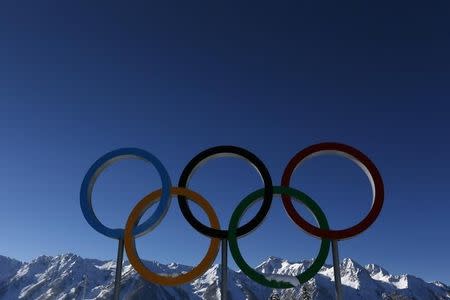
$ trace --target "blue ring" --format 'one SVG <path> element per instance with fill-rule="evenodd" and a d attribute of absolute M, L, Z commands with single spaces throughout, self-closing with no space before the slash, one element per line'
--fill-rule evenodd
<path fill-rule="evenodd" d="M 170 192 L 172 184 L 168 172 L 158 158 L 146 151 L 136 148 L 122 148 L 110 152 L 99 158 L 89 169 L 85 176 L 81 186 L 80 197 L 80 203 L 81 209 L 85 218 L 92 228 L 98 232 L 108 237 L 119 240 L 124 238 L 124 229 L 112 229 L 102 224 L 95 214 L 92 205 L 92 195 L 93 187 L 99 175 L 108 167 L 115 162 L 128 158 L 144 160 L 152 164 L 156 169 L 160 176 L 162 183 L 162 194 L 160 200 L 156 209 L 152 215 L 146 221 L 139 225 L 134 229 L 133 234 L 137 237 L 151 231 L 163 218 L 167 212 L 170 205 L 171 196 Z"/>

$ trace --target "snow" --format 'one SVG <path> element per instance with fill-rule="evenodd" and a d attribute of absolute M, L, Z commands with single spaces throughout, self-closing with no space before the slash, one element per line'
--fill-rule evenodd
<path fill-rule="evenodd" d="M 299 286 L 300 284 L 299 280 L 294 276 L 285 275 L 277 274 L 269 274 L 264 276 L 269 280 L 279 282 L 283 282 L 288 283 L 295 287 Z"/>
<path fill-rule="evenodd" d="M 82 258 L 70 253 L 52 257 L 41 256 L 29 262 L 20 262 L 0 255 L 0 300 L 31 299 L 80 299 L 82 291 L 86 284 L 86 298 L 96 300 L 111 298 L 116 265 L 115 261 L 102 261 Z M 380 299 L 380 295 L 392 295 L 394 292 L 409 298 L 424 299 L 450 299 L 450 287 L 440 282 L 429 283 L 411 275 L 392 275 L 381 267 L 373 264 L 363 267 L 353 260 L 346 258 L 341 262 L 341 279 L 344 286 L 345 299 Z M 177 287 L 162 287 L 158 285 L 147 285 L 127 261 L 123 265 L 122 294 L 123 300 L 130 296 L 146 299 L 153 297 L 163 300 L 171 298 L 191 300 L 200 299 L 220 299 L 220 267 L 216 264 L 192 283 Z M 296 299 L 300 297 L 302 287 L 295 276 L 304 271 L 311 264 L 312 260 L 292 262 L 276 257 L 270 257 L 255 268 L 270 280 L 289 283 L 296 288 L 276 291 L 284 299 Z M 254 282 L 242 273 L 228 270 L 228 291 L 234 299 L 247 299 L 253 297 L 266 300 L 273 291 Z M 322 300 L 332 298 L 334 294 L 334 274 L 332 266 L 325 265 L 309 284 L 314 288 L 315 299 Z M 189 271 L 192 267 L 176 263 L 164 264 L 154 261 L 146 261 L 145 264 L 154 272 L 168 276 L 176 276 Z"/>

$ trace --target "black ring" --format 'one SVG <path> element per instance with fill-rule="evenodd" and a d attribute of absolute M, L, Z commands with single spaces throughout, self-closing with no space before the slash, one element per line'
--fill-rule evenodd
<path fill-rule="evenodd" d="M 238 236 L 242 236 L 250 232 L 260 225 L 266 216 L 271 206 L 273 195 L 273 188 L 271 176 L 263 162 L 256 156 L 247 150 L 236 146 L 217 146 L 205 150 L 198 154 L 187 164 L 182 173 L 179 180 L 178 186 L 182 188 L 187 188 L 188 183 L 193 172 L 203 163 L 212 158 L 226 156 L 230 155 L 243 158 L 251 163 L 258 171 L 264 183 L 264 198 L 261 207 L 254 218 L 247 223 L 237 229 L 236 234 Z M 218 230 L 204 225 L 193 215 L 185 196 L 178 195 L 178 200 L 179 206 L 184 217 L 197 231 L 211 238 L 215 238 L 226 239 L 228 234 L 228 230 Z"/>

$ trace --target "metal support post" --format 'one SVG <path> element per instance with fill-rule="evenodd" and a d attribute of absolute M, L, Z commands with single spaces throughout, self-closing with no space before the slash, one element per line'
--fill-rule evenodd
<path fill-rule="evenodd" d="M 115 300 L 119 300 L 122 271 L 123 260 L 124 246 L 124 239 L 119 239 L 118 250 L 116 265 L 115 281 L 114 286 L 114 295 L 113 299 Z"/>
<path fill-rule="evenodd" d="M 227 275 L 228 271 L 227 262 L 228 242 L 226 238 L 225 238 L 221 240 L 221 249 L 222 253 L 221 264 L 221 292 L 221 300 L 227 300 Z"/>
<path fill-rule="evenodd" d="M 333 258 L 334 276 L 335 281 L 336 299 L 338 300 L 342 300 L 342 288 L 340 270 L 340 264 L 338 248 L 338 241 L 336 240 L 332 240 L 332 254 Z"/>

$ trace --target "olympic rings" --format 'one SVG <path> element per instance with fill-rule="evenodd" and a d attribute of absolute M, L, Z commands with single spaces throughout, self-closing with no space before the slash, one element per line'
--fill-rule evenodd
<path fill-rule="evenodd" d="M 269 210 L 272 202 L 273 192 L 272 180 L 270 174 L 262 161 L 252 153 L 242 148 L 234 146 L 216 146 L 201 152 L 190 161 L 184 169 L 180 177 L 178 185 L 180 187 L 187 187 L 190 177 L 197 168 L 211 159 L 216 157 L 233 156 L 239 157 L 245 159 L 256 168 L 263 180 L 264 184 L 264 199 L 261 207 L 254 218 L 244 225 L 237 229 L 237 235 L 240 236 L 247 234 L 257 227 L 263 221 Z M 208 227 L 202 224 L 192 213 L 185 199 L 186 198 L 179 194 L 178 199 L 179 206 L 183 215 L 186 219 L 196 230 L 209 237 L 219 238 L 223 239 L 227 238 L 228 232 L 227 230 L 219 230 Z"/>
<path fill-rule="evenodd" d="M 80 194 L 80 204 L 84 217 L 94 230 L 108 237 L 115 239 L 123 239 L 124 233 L 124 229 L 112 229 L 107 227 L 100 222 L 95 214 L 92 204 L 92 193 L 95 182 L 101 173 L 112 164 L 117 161 L 130 158 L 143 160 L 153 164 L 161 178 L 162 184 L 162 194 L 161 199 L 154 213 L 146 221 L 135 228 L 134 233 L 137 237 L 154 228 L 162 220 L 166 213 L 170 204 L 170 197 L 171 181 L 167 171 L 161 162 L 153 155 L 143 150 L 135 148 L 122 148 L 117 150 L 109 152 L 98 159 L 89 169 L 82 182 Z"/>
<path fill-rule="evenodd" d="M 384 199 L 384 188 L 381 176 L 373 162 L 365 155 L 351 146 L 335 143 L 321 143 L 306 148 L 297 153 L 289 162 L 283 173 L 281 186 L 273 187 L 271 176 L 262 161 L 248 150 L 234 146 L 219 146 L 210 148 L 196 155 L 185 167 L 179 179 L 179 187 L 172 187 L 168 173 L 160 161 L 154 156 L 146 151 L 134 148 L 123 148 L 108 153 L 98 159 L 89 169 L 81 185 L 80 203 L 83 214 L 88 223 L 99 233 L 114 239 L 124 240 L 125 248 L 130 262 L 137 272 L 146 280 L 163 285 L 179 285 L 193 280 L 203 274 L 213 262 L 218 254 L 220 239 L 229 239 L 230 251 L 237 264 L 246 275 L 260 284 L 274 288 L 291 288 L 297 283 L 304 283 L 314 276 L 325 262 L 330 248 L 330 240 L 339 240 L 349 238 L 361 233 L 374 223 L 382 208 Z M 341 230 L 330 230 L 325 215 L 319 206 L 306 194 L 289 186 L 291 176 L 297 167 L 309 157 L 328 153 L 337 154 L 353 160 L 364 170 L 372 184 L 373 200 L 371 210 L 361 222 L 349 228 Z M 237 239 L 253 230 L 261 224 L 270 209 L 274 194 L 281 195 L 284 207 L 293 222 L 307 232 L 322 239 L 319 252 L 313 264 L 304 272 L 296 276 L 294 281 L 290 279 L 269 277 L 259 273 L 250 267 L 244 260 L 239 249 Z M 135 243 L 136 238 L 151 231 L 167 213 L 173 195 L 177 195 L 179 206 L 184 217 L 197 231 L 211 238 L 211 243 L 205 256 L 198 265 L 189 272 L 178 275 L 174 277 L 157 274 L 147 269 L 137 254 Z M 96 180 L 103 170 L 115 162 L 127 158 L 143 159 L 154 165 L 161 177 L 162 188 L 147 195 L 134 207 L 127 221 L 125 229 L 111 229 L 102 224 L 95 215 L 92 205 L 92 191 Z M 262 178 L 264 187 L 246 196 L 239 204 L 233 213 L 227 230 L 221 230 L 218 218 L 211 205 L 199 194 L 187 188 L 190 178 L 197 168 L 210 159 L 230 155 L 245 159 L 256 168 Z M 301 217 L 292 205 L 291 196 L 305 204 L 318 220 L 319 227 L 314 226 Z M 195 201 L 206 212 L 211 225 L 208 227 L 195 218 L 190 209 L 187 200 Z M 255 217 L 239 228 L 240 218 L 248 207 L 263 197 L 262 204 Z M 142 224 L 138 225 L 141 218 L 150 206 L 159 200 L 159 203 L 154 213 Z"/>
<path fill-rule="evenodd" d="M 180 285 L 192 281 L 203 274 L 210 266 L 214 261 L 219 250 L 220 241 L 214 238 L 212 239 L 207 253 L 200 263 L 190 271 L 174 277 L 165 276 L 157 274 L 149 270 L 140 259 L 137 253 L 135 243 L 135 238 L 133 234 L 133 230 L 138 223 L 141 217 L 150 206 L 160 198 L 162 194 L 162 190 L 156 190 L 142 199 L 133 209 L 127 221 L 125 229 L 125 247 L 130 263 L 141 276 L 148 281 L 163 285 Z M 220 228 L 218 217 L 210 204 L 200 195 L 190 190 L 184 188 L 174 187 L 171 190 L 171 195 L 182 195 L 198 204 L 206 213 L 213 228 L 218 229 Z"/>
<path fill-rule="evenodd" d="M 364 219 L 357 224 L 349 228 L 341 230 L 334 230 L 322 229 L 308 223 L 305 219 L 301 217 L 295 209 L 288 194 L 283 194 L 282 198 L 285 209 L 293 221 L 303 229 L 314 236 L 324 238 L 336 240 L 340 240 L 352 237 L 366 230 L 377 218 L 382 208 L 384 199 L 384 185 L 380 173 L 376 167 L 368 157 L 358 150 L 347 145 L 336 143 L 322 143 L 313 145 L 302 150 L 295 155 L 289 162 L 282 176 L 281 186 L 288 187 L 290 183 L 290 179 L 295 169 L 305 160 L 313 156 L 317 156 L 323 154 L 337 154 L 348 158 L 357 163 L 359 167 L 363 169 L 371 182 L 373 194 L 373 200 L 371 209 Z"/>
<path fill-rule="evenodd" d="M 246 196 L 237 207 L 233 213 L 229 224 L 228 235 L 230 250 L 234 260 L 242 272 L 254 281 L 271 288 L 282 289 L 295 287 L 292 283 L 271 279 L 256 271 L 247 264 L 241 254 L 239 248 L 237 241 L 236 229 L 240 219 L 247 209 L 255 202 L 263 196 L 264 190 L 260 189 Z M 283 195 L 287 194 L 306 205 L 309 210 L 314 214 L 319 224 L 320 228 L 327 229 L 329 228 L 325 215 L 321 209 L 310 197 L 303 193 L 292 188 L 286 187 L 275 186 L 273 190 L 275 194 L 279 194 Z M 324 264 L 328 255 L 330 246 L 330 241 L 323 238 L 322 240 L 319 252 L 313 264 L 306 270 L 302 273 L 294 277 L 298 280 L 299 284 L 307 282 L 310 279 L 319 271 Z"/>

